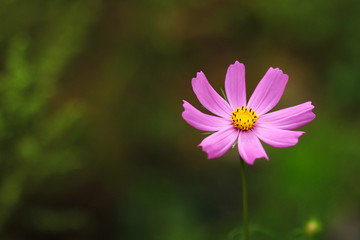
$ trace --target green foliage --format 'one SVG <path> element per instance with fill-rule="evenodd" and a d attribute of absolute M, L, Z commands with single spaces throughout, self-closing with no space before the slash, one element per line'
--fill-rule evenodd
<path fill-rule="evenodd" d="M 56 86 L 66 66 L 75 54 L 79 51 L 85 35 L 94 17 L 97 1 L 73 1 L 65 3 L 61 1 L 2 1 L 0 13 L 0 17 L 7 20 L 0 23 L 1 36 L 0 43 L 4 50 L 4 65 L 0 73 L 0 201 L 0 231 L 3 231 L 4 226 L 15 210 L 27 188 L 30 185 L 34 186 L 48 177 L 69 172 L 82 166 L 82 162 L 79 156 L 81 150 L 77 146 L 83 135 L 83 109 L 81 105 L 70 101 L 55 108 L 50 104 L 56 93 Z M 30 15 L 24 18 L 19 17 L 25 13 Z M 64 224 L 72 224 L 64 220 Z M 41 225 L 41 220 L 36 223 Z"/>

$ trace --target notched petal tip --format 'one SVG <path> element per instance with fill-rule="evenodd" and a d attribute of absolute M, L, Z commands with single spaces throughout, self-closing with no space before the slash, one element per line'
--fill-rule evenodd
<path fill-rule="evenodd" d="M 313 106 L 311 101 L 308 101 L 308 102 L 310 105 L 309 110 L 310 110 L 312 115 L 311 120 L 310 122 L 316 118 L 316 115 L 313 111 L 314 107 L 315 108 L 314 104 Z"/>
<path fill-rule="evenodd" d="M 295 132 L 298 134 L 294 142 L 290 147 L 293 146 L 297 145 L 299 143 L 300 137 L 306 133 L 307 132 L 301 131 L 292 131 Z M 283 147 L 286 148 L 288 147 Z M 282 148 L 281 146 L 280 148 Z"/>
<path fill-rule="evenodd" d="M 277 68 L 271 67 L 268 69 L 271 70 L 280 71 L 282 74 L 283 72 L 280 68 L 276 67 Z"/>
<path fill-rule="evenodd" d="M 184 109 L 185 110 L 181 113 L 184 114 L 185 113 L 187 108 L 187 107 L 191 104 L 186 101 L 186 100 L 182 100 L 183 104 L 182 105 Z"/>
<path fill-rule="evenodd" d="M 242 63 L 241 63 L 237 60 L 232 64 L 230 65 L 232 65 L 240 67 L 244 67 L 246 66 Z"/>
<path fill-rule="evenodd" d="M 242 159 L 249 165 L 254 165 L 256 159 L 249 160 L 245 159 Z"/>
<path fill-rule="evenodd" d="M 265 156 L 250 158 L 252 159 L 247 158 L 249 159 L 243 158 L 243 159 L 246 163 L 250 165 L 254 165 L 254 164 L 257 159 L 260 159 L 265 158 L 268 162 L 269 160 L 269 158 L 265 152 Z"/>
<path fill-rule="evenodd" d="M 257 159 L 262 159 L 263 158 L 267 160 L 268 162 L 269 160 L 269 158 L 267 154 L 266 153 L 265 151 L 265 155 L 261 157 L 258 157 L 254 158 L 252 163 L 250 164 L 253 165 Z"/>
<path fill-rule="evenodd" d="M 196 146 L 199 147 L 200 147 L 202 151 L 206 154 L 207 158 L 207 160 L 211 160 L 212 159 L 217 158 L 217 157 L 213 155 L 207 150 L 209 150 L 205 145 L 204 147 L 201 143 Z"/>
<path fill-rule="evenodd" d="M 205 77 L 205 73 L 204 75 L 203 71 L 199 71 L 198 73 L 197 71 L 196 78 L 201 77 Z"/>
<path fill-rule="evenodd" d="M 312 117 L 311 121 L 312 121 L 316 118 L 316 114 L 312 112 L 311 112 L 313 116 Z"/>
<path fill-rule="evenodd" d="M 252 158 L 246 158 L 248 159 L 245 158 L 243 159 L 246 163 L 250 165 L 254 165 L 255 161 L 257 160 L 255 159 L 259 159 L 263 157 L 254 157 Z"/>
<path fill-rule="evenodd" d="M 287 84 L 289 77 L 287 74 L 282 73 L 284 78 L 284 82 L 285 80 Z"/>
<path fill-rule="evenodd" d="M 193 85 L 196 81 L 200 81 L 204 79 L 205 78 L 206 80 L 206 78 L 205 74 L 201 71 L 197 72 L 196 76 L 192 78 L 192 81 L 191 81 Z"/>
<path fill-rule="evenodd" d="M 300 140 L 300 137 L 306 133 L 306 132 L 301 131 L 297 131 L 299 134 L 297 138 L 292 146 L 294 146 L 298 144 Z M 286 148 L 288 147 L 283 147 Z"/>
<path fill-rule="evenodd" d="M 310 107 L 311 110 L 315 108 L 315 107 L 312 103 L 311 101 L 309 101 L 305 103 L 307 103 L 311 106 Z"/>
<path fill-rule="evenodd" d="M 186 100 L 182 100 L 183 102 L 182 106 L 185 108 L 186 107 L 188 106 L 191 107 L 193 106 L 188 102 Z"/>
<path fill-rule="evenodd" d="M 189 104 L 186 100 L 182 100 L 183 104 L 182 105 L 184 109 L 181 114 L 181 115 L 184 119 L 184 113 L 186 112 L 186 108 L 187 104 Z"/>
<path fill-rule="evenodd" d="M 214 159 L 219 157 L 221 157 L 216 155 L 218 154 L 214 154 L 211 146 L 206 146 L 199 144 L 198 147 L 200 147 L 202 151 L 206 154 L 208 160 Z"/>
<path fill-rule="evenodd" d="M 287 81 L 289 77 L 288 75 L 284 73 L 282 69 L 278 68 L 276 68 L 270 67 L 268 71 L 270 71 L 270 70 L 274 73 L 279 74 L 281 75 L 283 79 L 281 80 L 285 80 Z"/>

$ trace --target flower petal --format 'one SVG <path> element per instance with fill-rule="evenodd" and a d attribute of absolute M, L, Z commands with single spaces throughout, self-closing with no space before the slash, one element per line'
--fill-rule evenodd
<path fill-rule="evenodd" d="M 192 84 L 193 90 L 200 102 L 206 109 L 215 114 L 222 117 L 229 118 L 231 115 L 232 111 L 229 104 L 212 88 L 205 76 L 203 72 L 198 72 L 197 77 L 192 79 Z"/>
<path fill-rule="evenodd" d="M 262 125 L 259 122 L 252 130 L 256 135 L 259 138 L 264 142 L 274 147 L 283 148 L 285 148 L 293 146 L 297 144 L 300 136 L 306 132 L 300 131 L 293 131 L 274 128 L 269 127 Z"/>
<path fill-rule="evenodd" d="M 256 135 L 251 131 L 241 131 L 239 135 L 238 142 L 238 150 L 241 157 L 245 162 L 251 165 L 255 162 L 255 159 L 264 157 L 265 159 L 269 160 L 269 159 L 260 141 Z"/>
<path fill-rule="evenodd" d="M 198 110 L 189 103 L 183 99 L 183 103 L 184 111 L 182 114 L 183 119 L 189 124 L 195 128 L 205 131 L 218 131 L 222 129 L 227 128 L 232 125 L 232 123 L 229 118 L 228 120 L 223 118 L 206 114 L 203 113 Z"/>
<path fill-rule="evenodd" d="M 259 116 L 267 112 L 273 108 L 279 101 L 283 93 L 288 80 L 288 75 L 284 74 L 281 70 L 277 68 L 276 69 L 270 68 L 257 86 L 255 90 L 250 98 L 247 107 L 251 107 L 255 110 L 257 115 Z"/>
<path fill-rule="evenodd" d="M 259 117 L 258 123 L 264 123 L 265 125 L 280 129 L 292 130 L 302 126 L 310 122 L 315 118 L 315 114 L 311 111 L 314 107 L 310 101 L 298 105 L 280 110 L 274 112 L 268 113 Z"/>
<path fill-rule="evenodd" d="M 237 60 L 235 63 L 230 65 L 227 71 L 225 81 L 225 89 L 228 100 L 232 109 L 236 109 L 237 107 L 241 107 L 242 105 L 246 106 L 246 97 L 245 76 L 245 68 L 244 64 L 240 63 Z"/>
<path fill-rule="evenodd" d="M 199 146 L 203 148 L 201 149 L 208 154 L 208 159 L 217 158 L 225 154 L 231 147 L 235 142 L 238 136 L 239 132 L 235 127 L 232 126 L 226 129 L 222 130 L 221 130 L 205 138 L 199 145 Z"/>

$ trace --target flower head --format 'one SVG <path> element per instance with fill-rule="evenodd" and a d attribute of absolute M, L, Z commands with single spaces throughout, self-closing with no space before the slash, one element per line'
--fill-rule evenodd
<path fill-rule="evenodd" d="M 268 113 L 279 101 L 283 93 L 289 77 L 279 69 L 269 68 L 265 75 L 259 83 L 249 100 L 246 100 L 245 75 L 245 66 L 237 61 L 234 64 L 230 65 L 227 71 L 225 79 L 225 84 L 226 100 L 219 95 L 210 85 L 203 72 L 198 72 L 196 77 L 192 79 L 192 84 L 193 90 L 202 105 L 216 116 L 206 114 L 199 111 L 186 101 L 183 100 L 184 111 L 182 116 L 186 122 L 195 128 L 204 131 L 210 131 L 214 133 L 204 139 L 199 145 L 207 154 L 209 159 L 220 157 L 228 151 L 234 144 L 237 140 L 238 149 L 239 153 L 243 160 L 249 164 L 253 164 L 256 158 L 264 158 L 269 160 L 260 140 L 272 146 L 280 148 L 284 148 L 297 145 L 299 137 L 305 132 L 299 131 L 290 131 L 308 123 L 314 119 L 316 115 L 311 111 L 314 107 L 311 102 L 307 102 L 291 107 L 273 112 Z"/>

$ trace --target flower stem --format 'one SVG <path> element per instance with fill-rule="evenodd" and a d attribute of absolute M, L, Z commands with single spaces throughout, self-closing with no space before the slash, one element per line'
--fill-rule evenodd
<path fill-rule="evenodd" d="M 242 182 L 243 200 L 243 224 L 244 236 L 244 240 L 249 240 L 248 223 L 248 215 L 247 196 L 247 188 L 245 172 L 245 165 L 244 161 L 243 161 L 240 156 L 241 173 L 242 177 Z"/>

